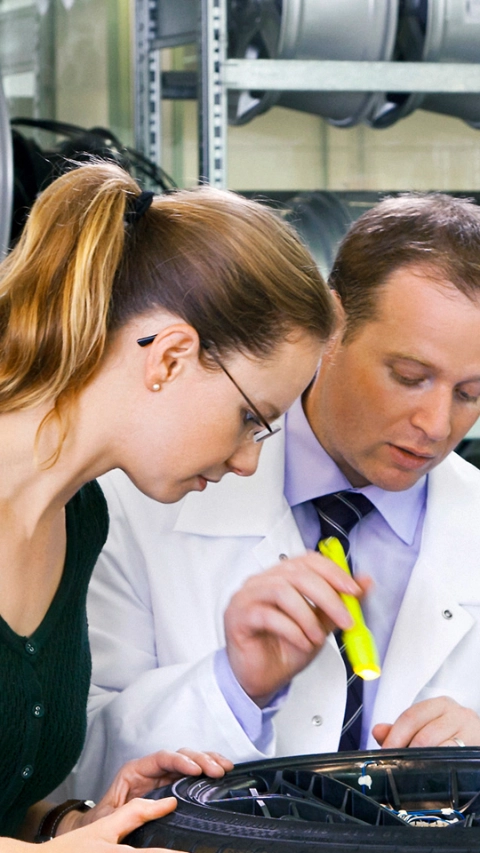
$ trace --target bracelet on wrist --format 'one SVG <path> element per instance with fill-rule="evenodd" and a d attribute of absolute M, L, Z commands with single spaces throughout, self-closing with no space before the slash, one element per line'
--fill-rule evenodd
<path fill-rule="evenodd" d="M 41 820 L 36 834 L 34 840 L 35 843 L 43 843 L 49 841 L 55 837 L 59 825 L 64 816 L 71 811 L 76 810 L 83 812 L 87 811 L 95 806 L 94 802 L 90 800 L 69 799 L 53 808 L 46 813 Z"/>

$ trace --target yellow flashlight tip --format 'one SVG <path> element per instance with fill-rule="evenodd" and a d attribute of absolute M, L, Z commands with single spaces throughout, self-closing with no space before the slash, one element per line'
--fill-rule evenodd
<path fill-rule="evenodd" d="M 345 647 L 346 654 L 351 664 L 354 673 L 365 680 L 373 680 L 379 677 L 381 673 L 381 668 L 373 636 L 365 624 L 357 624 L 353 628 L 343 632 L 342 637 Z"/>
<path fill-rule="evenodd" d="M 364 669 L 357 668 L 359 669 L 353 668 L 356 675 L 367 681 L 374 680 L 380 677 L 381 673 L 381 669 L 374 669 L 362 668 Z"/>

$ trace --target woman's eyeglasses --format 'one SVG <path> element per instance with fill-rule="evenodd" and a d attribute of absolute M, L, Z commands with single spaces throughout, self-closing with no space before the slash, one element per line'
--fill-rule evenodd
<path fill-rule="evenodd" d="M 260 426 L 265 427 L 260 431 L 254 433 L 253 437 L 254 443 L 259 443 L 273 435 L 281 431 L 281 427 L 277 425 L 272 427 L 268 422 L 261 414 L 258 409 L 244 392 L 218 357 L 208 345 L 202 344 L 202 347 L 208 351 L 211 357 L 234 385 L 242 396 L 254 414 Z M 146 346 L 151 343 L 156 338 L 156 334 L 137 339 L 137 343 L 142 347 Z"/>

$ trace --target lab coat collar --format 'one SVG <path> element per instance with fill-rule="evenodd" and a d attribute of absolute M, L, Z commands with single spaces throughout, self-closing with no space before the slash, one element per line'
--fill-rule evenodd
<path fill-rule="evenodd" d="M 480 535 L 475 519 L 480 488 L 480 476 L 477 470 L 452 453 L 448 458 L 429 474 L 429 493 L 420 552 L 401 606 L 384 664 L 384 673 L 381 678 L 374 713 L 375 721 L 393 722 L 402 710 L 413 703 L 422 689 L 433 677 L 453 650 L 474 624 L 473 618 L 461 603 L 480 602 L 480 573 L 472 573 L 472 555 L 480 553 Z M 448 519 L 448 524 L 439 523 L 441 519 Z"/>

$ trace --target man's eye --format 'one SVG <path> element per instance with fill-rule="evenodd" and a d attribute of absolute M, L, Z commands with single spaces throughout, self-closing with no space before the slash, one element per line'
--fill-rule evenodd
<path fill-rule="evenodd" d="M 473 403 L 477 403 L 479 399 L 479 395 L 475 395 L 469 394 L 465 391 L 458 389 L 457 394 L 458 398 L 463 402 Z"/>
<path fill-rule="evenodd" d="M 420 384 L 424 381 L 425 377 L 414 376 L 407 376 L 394 371 L 391 372 L 395 380 L 401 384 L 408 386 L 415 386 Z"/>

